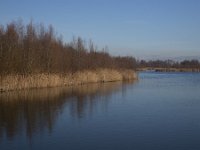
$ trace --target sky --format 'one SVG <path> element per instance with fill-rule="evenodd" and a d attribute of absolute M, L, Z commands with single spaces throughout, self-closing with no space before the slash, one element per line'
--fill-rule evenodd
<path fill-rule="evenodd" d="M 73 36 L 80 36 L 86 40 L 92 39 L 101 49 L 104 45 L 109 47 L 109 52 L 113 55 L 131 55 L 140 58 L 161 58 L 187 56 L 196 56 L 200 57 L 200 0 L 0 0 L 0 24 L 4 25 L 14 20 L 22 19 L 26 24 L 33 18 L 34 23 L 43 23 L 46 25 L 52 24 L 58 34 L 62 34 L 63 39 L 65 42 L 69 42 Z"/>

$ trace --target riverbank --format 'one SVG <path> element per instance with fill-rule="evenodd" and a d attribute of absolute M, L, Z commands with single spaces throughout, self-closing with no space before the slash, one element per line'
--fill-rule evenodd
<path fill-rule="evenodd" d="M 200 72 L 200 69 L 198 68 L 154 68 L 149 67 L 145 68 L 139 68 L 136 70 L 141 71 L 148 71 L 163 72 Z"/>
<path fill-rule="evenodd" d="M 10 75 L 3 77 L 1 77 L 0 82 L 1 82 L 0 86 L 0 90 L 1 92 L 6 91 L 17 90 L 35 88 L 55 87 L 60 86 L 65 86 L 80 85 L 89 83 L 110 82 L 128 80 L 133 80 L 137 79 L 137 75 L 135 71 L 126 69 L 121 70 L 107 69 L 96 69 L 98 70 L 90 71 L 91 70 L 80 71 L 73 74 L 66 74 L 62 75 L 58 74 L 37 74 L 24 76 L 20 75 Z"/>

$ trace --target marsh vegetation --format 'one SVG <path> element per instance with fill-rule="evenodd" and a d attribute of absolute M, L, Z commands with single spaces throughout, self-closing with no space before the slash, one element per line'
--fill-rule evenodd
<path fill-rule="evenodd" d="M 22 21 L 15 21 L 5 25 L 0 25 L 0 66 L 1 90 L 20 89 L 27 88 L 56 86 L 63 85 L 69 85 L 75 83 L 80 83 L 91 82 L 112 81 L 135 78 L 135 75 L 133 71 L 136 67 L 136 61 L 134 57 L 126 56 L 128 57 L 112 56 L 108 53 L 108 48 L 106 47 L 99 50 L 91 39 L 88 43 L 80 37 L 73 38 L 71 42 L 65 43 L 60 36 L 57 35 L 52 25 L 46 27 L 42 24 L 35 24 L 31 21 L 25 26 Z M 130 73 L 128 77 L 127 73 Z"/>

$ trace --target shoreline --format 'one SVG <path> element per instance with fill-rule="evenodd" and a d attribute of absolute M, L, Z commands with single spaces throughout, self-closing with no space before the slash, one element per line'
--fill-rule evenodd
<path fill-rule="evenodd" d="M 147 71 L 162 72 L 194 72 L 199 73 L 200 71 L 200 69 L 198 68 L 153 68 L 149 67 L 147 68 L 138 68 L 137 71 Z"/>
<path fill-rule="evenodd" d="M 77 72 L 73 74 L 70 73 L 61 75 L 59 74 L 34 74 L 25 76 L 19 75 L 9 75 L 1 77 L 0 82 L 1 82 L 0 87 L 0 92 L 12 91 L 25 89 L 42 88 L 54 87 L 69 86 L 80 85 L 92 83 L 98 83 L 111 82 L 120 81 L 135 80 L 137 79 L 137 75 L 136 71 L 127 69 L 118 70 L 116 69 L 98 69 L 96 70 L 86 70 Z"/>

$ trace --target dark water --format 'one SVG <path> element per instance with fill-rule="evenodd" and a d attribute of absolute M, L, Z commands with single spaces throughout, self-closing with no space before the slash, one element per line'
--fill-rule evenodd
<path fill-rule="evenodd" d="M 0 95 L 0 150 L 16 150 L 14 149 L 25 150 L 29 149 L 36 150 L 50 150 L 54 149 L 81 150 L 175 150 L 200 150 L 200 74 L 194 73 L 141 73 L 139 81 L 132 83 L 117 83 L 95 84 L 70 88 L 57 88 L 34 90 L 16 92 L 4 93 Z"/>

